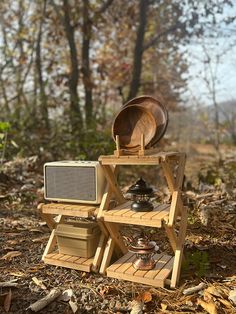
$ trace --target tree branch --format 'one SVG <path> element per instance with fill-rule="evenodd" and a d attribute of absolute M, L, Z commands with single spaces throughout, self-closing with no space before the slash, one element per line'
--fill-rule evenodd
<path fill-rule="evenodd" d="M 147 50 L 148 49 L 154 45 L 160 38 L 165 36 L 170 33 L 174 31 L 179 27 L 180 27 L 181 24 L 179 23 L 177 23 L 168 29 L 158 34 L 154 37 L 148 42 L 143 46 L 143 51 Z"/>
<path fill-rule="evenodd" d="M 98 14 L 103 14 L 113 2 L 115 0 L 107 0 L 106 2 L 102 4 L 100 8 L 96 13 L 96 14 L 100 15 Z"/>

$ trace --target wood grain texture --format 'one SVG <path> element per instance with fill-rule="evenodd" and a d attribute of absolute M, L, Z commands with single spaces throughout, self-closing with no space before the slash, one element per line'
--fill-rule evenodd
<path fill-rule="evenodd" d="M 167 255 L 159 254 L 155 254 L 155 258 L 157 261 L 155 268 L 152 270 L 147 271 L 137 270 L 132 266 L 133 261 L 136 259 L 135 254 L 131 253 L 127 253 L 127 254 L 114 263 L 114 264 L 107 268 L 107 276 L 110 277 L 139 283 L 144 284 L 151 285 L 157 287 L 164 287 L 165 282 L 167 278 L 170 274 L 172 270 L 173 262 L 173 257 Z"/>
<path fill-rule="evenodd" d="M 127 202 L 116 207 L 110 210 L 106 211 L 103 212 L 104 222 L 110 222 L 128 224 L 134 224 L 139 225 L 156 227 L 160 228 L 161 227 L 164 220 L 168 218 L 170 205 L 168 204 L 155 205 L 153 212 L 138 212 L 140 213 L 135 212 L 130 209 L 131 204 L 131 200 Z"/>
<path fill-rule="evenodd" d="M 44 259 L 45 263 L 56 266 L 59 266 L 74 269 L 83 271 L 88 272 L 90 273 L 93 260 L 93 258 L 88 259 L 84 258 L 80 258 L 67 255 L 59 254 L 47 254 Z"/>
<path fill-rule="evenodd" d="M 98 207 L 99 206 L 83 205 L 68 204 L 60 203 L 51 203 L 47 204 L 43 204 L 41 207 L 42 214 L 44 214 L 44 219 L 46 214 L 60 215 L 67 216 L 74 216 L 87 218 L 93 216 L 94 216 L 95 212 Z"/>

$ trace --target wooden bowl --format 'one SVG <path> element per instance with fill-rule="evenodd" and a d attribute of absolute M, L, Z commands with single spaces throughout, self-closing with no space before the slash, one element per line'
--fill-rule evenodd
<path fill-rule="evenodd" d="M 147 95 L 143 95 L 130 100 L 121 108 L 126 108 L 130 106 L 133 106 L 134 104 L 139 105 L 146 109 L 152 114 L 155 119 L 156 123 L 156 126 L 155 135 L 149 144 L 149 148 L 155 145 L 164 135 L 168 125 L 168 113 L 166 107 L 157 99 L 153 97 Z"/>
<path fill-rule="evenodd" d="M 146 148 L 152 142 L 155 136 L 157 126 L 156 121 L 150 110 L 141 105 L 137 104 L 133 104 L 126 107 L 122 107 L 120 111 L 115 118 L 113 123 L 112 130 L 113 139 L 115 140 L 117 134 L 119 136 L 120 148 L 135 151 L 139 150 L 141 141 L 141 135 L 144 134 L 144 142 Z"/>

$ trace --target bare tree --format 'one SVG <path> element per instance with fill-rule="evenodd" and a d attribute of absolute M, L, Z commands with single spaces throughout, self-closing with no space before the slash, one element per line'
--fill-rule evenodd
<path fill-rule="evenodd" d="M 40 12 L 41 17 L 39 23 L 39 27 L 36 44 L 35 52 L 36 56 L 35 59 L 35 63 L 38 79 L 40 94 L 39 92 L 40 105 L 40 109 L 42 121 L 46 128 L 49 129 L 48 104 L 47 97 L 47 96 L 45 92 L 45 83 L 43 78 L 42 69 L 41 51 L 42 33 L 43 25 L 46 12 L 46 8 L 47 0 L 44 0 L 42 4 L 40 2 Z"/>

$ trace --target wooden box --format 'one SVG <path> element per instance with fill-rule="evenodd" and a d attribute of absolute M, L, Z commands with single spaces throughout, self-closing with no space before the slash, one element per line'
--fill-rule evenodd
<path fill-rule="evenodd" d="M 100 230 L 97 223 L 93 222 L 70 222 L 68 223 L 62 223 L 57 226 L 55 234 L 57 238 L 57 242 L 60 254 L 63 254 L 88 258 L 94 256 L 98 243 L 100 234 Z"/>

